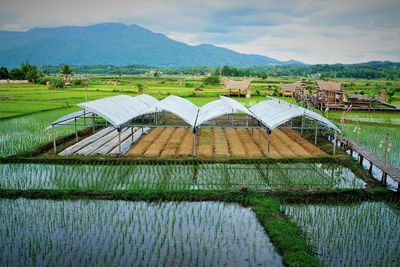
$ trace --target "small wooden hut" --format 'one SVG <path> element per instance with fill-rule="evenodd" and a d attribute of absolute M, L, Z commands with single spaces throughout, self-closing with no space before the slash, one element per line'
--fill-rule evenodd
<path fill-rule="evenodd" d="M 235 80 L 231 80 L 227 78 L 225 78 L 224 80 L 223 78 L 224 88 L 228 90 L 228 92 L 224 94 L 225 96 L 232 97 L 243 97 L 250 98 L 251 93 L 250 88 L 250 84 L 252 80 L 253 79 L 238 80 L 240 81 Z"/>
<path fill-rule="evenodd" d="M 296 90 L 300 89 L 302 85 L 300 81 L 293 83 L 289 84 L 285 84 L 281 83 L 280 85 L 281 89 L 281 95 L 285 97 L 285 96 L 292 97 L 295 95 Z"/>
<path fill-rule="evenodd" d="M 338 108 L 344 106 L 345 106 L 345 101 L 344 97 L 345 91 L 341 90 L 341 83 L 339 82 L 329 81 L 317 80 L 316 82 L 317 96 L 316 101 L 317 99 L 317 103 L 313 104 L 319 108 Z"/>

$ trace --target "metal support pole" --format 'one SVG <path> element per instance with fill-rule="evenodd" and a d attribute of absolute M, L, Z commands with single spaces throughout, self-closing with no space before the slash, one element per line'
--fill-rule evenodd
<path fill-rule="evenodd" d="M 333 151 L 333 155 L 337 154 L 336 153 L 336 149 L 337 139 L 337 134 L 335 130 L 334 135 L 334 142 Z"/>
<path fill-rule="evenodd" d="M 268 143 L 267 152 L 268 157 L 270 154 L 270 134 L 271 133 L 267 132 Z"/>
<path fill-rule="evenodd" d="M 134 139 L 133 136 L 133 132 L 134 134 L 133 127 L 131 127 L 131 136 L 132 144 Z"/>
<path fill-rule="evenodd" d="M 57 153 L 56 142 L 55 134 L 55 130 L 54 126 L 52 126 L 52 130 L 53 140 L 53 145 L 54 153 Z"/>
<path fill-rule="evenodd" d="M 258 128 L 258 142 L 260 146 L 261 144 L 261 130 L 262 129 Z"/>
<path fill-rule="evenodd" d="M 84 110 L 84 124 L 86 127 L 86 110 Z"/>
<path fill-rule="evenodd" d="M 75 132 L 75 137 L 77 143 L 78 141 L 78 137 L 77 126 L 76 117 L 74 118 L 75 126 L 74 124 Z"/>
<path fill-rule="evenodd" d="M 95 131 L 95 114 L 92 114 L 92 122 L 93 134 Z"/>
<path fill-rule="evenodd" d="M 122 154 L 121 143 L 121 128 L 118 128 L 118 132 L 119 144 L 119 154 Z"/>
<path fill-rule="evenodd" d="M 315 145 L 317 145 L 317 141 L 318 127 L 318 123 L 316 120 L 315 127 L 315 142 L 314 140 Z"/>
<path fill-rule="evenodd" d="M 193 133 L 194 137 L 193 135 L 193 155 L 196 156 L 196 133 Z"/>
<path fill-rule="evenodd" d="M 301 128 L 301 134 L 303 134 L 304 122 L 305 115 L 304 113 L 302 117 Z M 305 114 L 305 111 L 304 112 Z"/>

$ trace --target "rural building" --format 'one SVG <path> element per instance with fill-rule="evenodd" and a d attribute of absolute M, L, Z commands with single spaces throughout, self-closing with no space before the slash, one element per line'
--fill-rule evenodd
<path fill-rule="evenodd" d="M 302 84 L 299 80 L 298 82 L 287 84 L 282 83 L 280 84 L 281 90 L 281 95 L 285 97 L 285 96 L 289 97 L 293 97 L 295 94 L 296 90 L 299 90 L 302 86 Z"/>
<path fill-rule="evenodd" d="M 317 95 L 315 99 L 317 108 L 329 108 L 329 109 L 333 108 L 344 107 L 345 105 L 344 103 L 345 99 L 344 97 L 345 91 L 341 90 L 341 83 L 339 82 L 331 81 L 317 80 L 315 84 L 317 92 L 316 93 Z"/>
<path fill-rule="evenodd" d="M 227 78 L 223 78 L 224 88 L 228 90 L 228 92 L 224 94 L 225 96 L 232 97 L 243 97 L 250 98 L 251 94 L 250 85 L 252 80 L 251 79 L 239 80 L 240 81 L 235 80 L 231 80 Z"/>

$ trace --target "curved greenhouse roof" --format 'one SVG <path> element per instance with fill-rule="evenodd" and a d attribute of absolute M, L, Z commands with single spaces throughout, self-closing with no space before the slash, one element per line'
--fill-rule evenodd
<path fill-rule="evenodd" d="M 148 95 L 145 94 L 133 97 L 126 95 L 120 95 L 77 104 L 81 108 L 99 115 L 111 123 L 113 126 L 118 127 L 126 123 L 136 117 L 142 115 L 145 109 L 157 103 L 158 100 Z"/>
<path fill-rule="evenodd" d="M 318 121 L 335 130 L 340 131 L 338 127 L 330 121 L 317 113 L 307 109 L 273 98 L 254 105 L 249 109 L 234 99 L 222 96 L 217 100 L 210 102 L 199 108 L 191 102 L 181 97 L 172 95 L 160 101 L 148 95 L 145 94 L 134 97 L 124 95 L 120 95 L 77 104 L 77 105 L 85 110 L 72 113 L 61 118 L 49 125 L 61 124 L 65 121 L 70 121 L 77 117 L 90 113 L 97 114 L 105 119 L 117 128 L 142 115 L 166 111 L 171 113 L 182 119 L 194 129 L 194 130 L 206 122 L 221 116 L 238 112 L 241 112 L 253 117 L 263 126 L 271 130 L 295 117 L 305 116 Z"/>
<path fill-rule="evenodd" d="M 290 104 L 284 101 L 278 99 L 272 98 L 272 99 L 261 102 L 251 107 L 249 110 L 269 128 L 272 130 L 282 124 L 296 117 L 305 116 L 320 122 L 324 124 L 328 127 L 333 129 L 337 131 L 341 131 L 338 127 L 330 121 L 317 113 L 305 108 L 296 105 Z"/>

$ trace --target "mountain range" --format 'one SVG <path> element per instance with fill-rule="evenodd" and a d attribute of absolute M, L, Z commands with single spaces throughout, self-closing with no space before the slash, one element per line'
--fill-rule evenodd
<path fill-rule="evenodd" d="M 153 32 L 137 25 L 128 25 L 117 23 L 103 23 L 90 26 L 69 26 L 53 28 L 35 28 L 24 32 L 10 31 L 0 31 L 0 65 L 11 67 L 19 66 L 23 62 L 28 61 L 33 64 L 40 65 L 55 65 L 64 64 L 87 65 L 114 65 L 118 66 L 132 64 L 142 64 L 161 67 L 174 66 L 180 67 L 193 66 L 218 66 L 222 65 L 239 66 L 259 66 L 272 65 L 303 64 L 296 60 L 280 61 L 266 56 L 253 54 L 244 54 L 225 48 L 219 47 L 209 44 L 203 44 L 195 46 L 176 41 L 163 34 Z"/>

